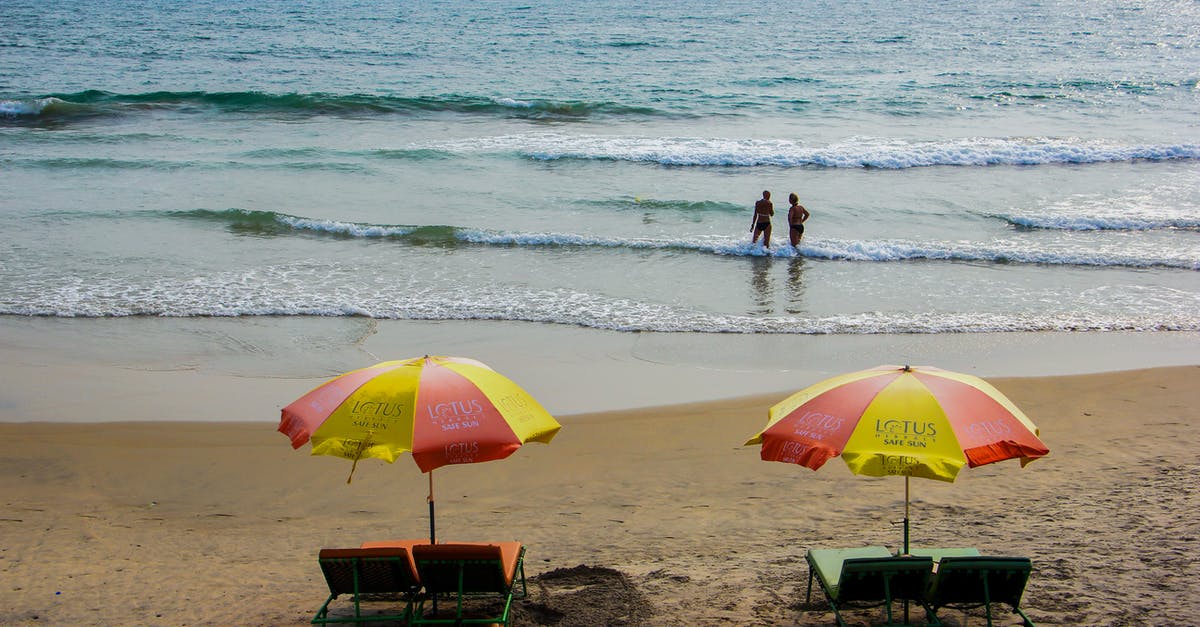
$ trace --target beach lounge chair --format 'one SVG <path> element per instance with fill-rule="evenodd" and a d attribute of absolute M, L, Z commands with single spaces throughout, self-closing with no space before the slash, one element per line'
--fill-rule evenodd
<path fill-rule="evenodd" d="M 413 546 L 420 544 L 428 544 L 428 539 L 403 539 L 401 540 L 367 541 L 361 543 L 360 548 L 366 549 L 377 548 L 391 548 L 402 547 L 411 552 Z"/>
<path fill-rule="evenodd" d="M 925 600 L 929 581 L 933 568 L 933 561 L 931 557 L 894 556 L 885 547 L 864 547 L 851 549 L 811 549 L 806 556 L 809 566 L 809 579 L 806 603 L 811 600 L 812 583 L 815 576 L 822 588 L 840 626 L 846 625 L 841 615 L 842 610 L 885 607 L 888 625 L 904 624 L 894 622 L 892 605 L 896 601 L 916 602 L 923 607 L 930 622 L 936 624 L 936 616 Z"/>
<path fill-rule="evenodd" d="M 944 607 L 955 609 L 985 608 L 988 627 L 992 625 L 991 604 L 996 603 L 1008 604 L 1015 614 L 1019 614 L 1027 627 L 1033 627 L 1034 623 L 1029 618 L 1019 607 L 1031 570 L 1031 562 L 1028 558 L 1010 557 L 954 557 L 948 556 L 941 559 L 930 587 L 929 603 L 935 611 Z"/>
<path fill-rule="evenodd" d="M 318 560 L 331 594 L 311 621 L 315 624 L 340 623 L 359 623 L 375 621 L 407 621 L 411 618 L 420 587 L 416 570 L 409 548 L 401 546 L 370 548 L 321 549 Z M 403 610 L 398 613 L 390 612 L 362 614 L 363 601 L 384 601 L 403 604 Z M 354 609 L 353 616 L 330 615 L 331 603 L 342 594 L 350 594 Z"/>
<path fill-rule="evenodd" d="M 503 542 L 490 544 L 467 543 L 420 544 L 413 547 L 412 554 L 424 591 L 412 619 L 412 625 L 435 624 L 469 625 L 474 624 L 509 624 L 511 604 L 514 598 L 526 598 L 527 590 L 523 566 L 524 548 L 520 542 Z M 437 611 L 438 599 L 453 600 L 453 610 Z"/>
<path fill-rule="evenodd" d="M 934 572 L 936 572 L 938 563 L 945 557 L 956 557 L 979 556 L 982 554 L 975 548 L 960 547 L 950 548 L 935 548 L 915 547 L 910 549 L 909 555 L 932 558 L 935 564 Z"/>

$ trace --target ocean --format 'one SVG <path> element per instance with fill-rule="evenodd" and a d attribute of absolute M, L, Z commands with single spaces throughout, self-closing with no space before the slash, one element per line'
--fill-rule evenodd
<path fill-rule="evenodd" d="M 1065 331 L 1200 332 L 1200 3 L 1170 0 L 826 2 L 443 1 L 376 3 L 341 0 L 295 2 L 4 0 L 0 16 L 0 316 L 67 318 L 334 317 L 397 320 L 499 320 L 614 331 L 716 334 L 916 334 Z M 763 190 L 772 191 L 776 210 L 771 249 L 750 243 L 751 209 Z M 787 196 L 794 191 L 812 215 L 798 249 L 788 245 Z"/>

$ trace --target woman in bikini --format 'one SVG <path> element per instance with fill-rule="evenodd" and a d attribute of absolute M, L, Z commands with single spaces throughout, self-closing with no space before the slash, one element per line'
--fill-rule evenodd
<path fill-rule="evenodd" d="M 770 191 L 763 191 L 762 198 L 755 203 L 752 226 L 752 244 L 757 242 L 759 235 L 762 234 L 765 248 L 770 248 L 770 238 L 772 229 L 771 224 L 771 218 L 774 214 L 773 204 L 770 199 Z"/>
<path fill-rule="evenodd" d="M 804 232 L 804 223 L 810 216 L 809 211 L 798 202 L 798 197 L 796 193 L 790 193 L 789 198 L 790 206 L 788 214 L 788 220 L 790 228 L 789 232 L 790 242 L 793 248 L 797 248 Z"/>

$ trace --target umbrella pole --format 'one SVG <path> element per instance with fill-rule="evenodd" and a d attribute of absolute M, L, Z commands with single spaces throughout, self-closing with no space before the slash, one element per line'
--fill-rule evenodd
<path fill-rule="evenodd" d="M 910 478 L 907 474 L 905 477 L 905 508 L 903 524 L 903 554 L 908 556 L 910 549 L 909 505 L 910 497 L 909 486 L 910 482 Z"/>
<path fill-rule="evenodd" d="M 436 544 L 435 523 L 435 505 L 433 487 L 433 471 L 429 470 L 429 493 L 427 499 L 429 507 L 430 525 L 430 544 Z M 432 615 L 437 617 L 437 593 L 431 595 L 432 597 Z"/>
<path fill-rule="evenodd" d="M 910 553 L 909 518 L 910 486 L 910 476 L 905 474 L 905 507 L 903 525 L 903 555 L 907 557 Z M 906 598 L 904 602 L 904 621 L 906 625 L 909 624 L 909 602 Z"/>
<path fill-rule="evenodd" d="M 433 476 L 432 469 L 429 473 L 429 492 L 427 500 L 429 506 L 430 526 L 430 544 L 436 544 L 435 521 L 435 505 L 433 487 Z"/>

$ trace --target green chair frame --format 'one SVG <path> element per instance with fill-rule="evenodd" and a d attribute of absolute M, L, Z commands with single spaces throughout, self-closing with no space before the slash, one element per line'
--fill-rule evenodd
<path fill-rule="evenodd" d="M 345 623 L 361 623 L 379 621 L 409 621 L 421 586 L 409 550 L 405 547 L 321 549 L 318 560 L 331 593 L 312 620 L 312 624 Z M 399 613 L 375 613 L 363 615 L 361 604 L 365 601 L 403 602 L 405 608 Z M 331 603 L 342 594 L 351 594 L 354 610 L 354 616 L 330 616 Z"/>
<path fill-rule="evenodd" d="M 1020 615 L 1026 627 L 1035 627 L 1033 623 L 1019 606 L 1032 569 L 1031 559 L 1021 557 L 956 557 L 946 556 L 940 560 L 936 574 L 930 583 L 929 602 L 936 612 L 939 608 L 966 609 L 985 607 L 988 627 L 993 625 L 992 603 L 1003 603 L 1009 605 L 1016 614 Z"/>
<path fill-rule="evenodd" d="M 420 599 L 411 621 L 412 625 L 443 625 L 509 624 L 511 619 L 511 606 L 514 598 L 521 599 L 528 597 L 528 593 L 523 564 L 525 548 L 516 543 L 516 560 L 506 566 L 500 544 L 454 544 L 418 545 L 413 547 L 413 557 L 425 593 Z M 488 613 L 484 616 L 468 616 L 466 603 L 469 599 L 490 597 L 502 602 L 499 614 Z M 454 602 L 453 616 L 441 616 L 437 610 L 438 598 L 452 598 Z"/>
<path fill-rule="evenodd" d="M 809 566 L 809 578 L 806 602 L 810 602 L 813 578 L 817 579 L 834 613 L 838 625 L 844 627 L 846 623 L 841 614 L 843 610 L 885 607 L 888 626 L 907 624 L 907 605 L 905 605 L 905 623 L 895 623 L 892 606 L 895 601 L 915 602 L 922 606 L 930 623 L 937 624 L 936 614 L 925 600 L 933 567 L 933 561 L 931 557 L 893 556 L 884 547 L 867 547 L 863 549 L 840 549 L 810 550 L 806 556 Z M 837 568 L 835 580 L 833 568 Z"/>

